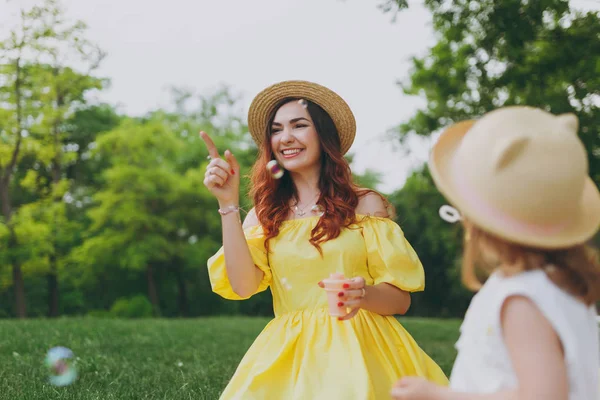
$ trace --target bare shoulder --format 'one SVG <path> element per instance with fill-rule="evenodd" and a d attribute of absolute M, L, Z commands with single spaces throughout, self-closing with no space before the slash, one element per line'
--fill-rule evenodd
<path fill-rule="evenodd" d="M 537 346 L 560 353 L 563 351 L 558 334 L 551 323 L 534 302 L 526 296 L 517 294 L 508 297 L 503 303 L 500 311 L 501 323 L 502 328 L 509 351 L 523 351 L 531 346 Z"/>
<path fill-rule="evenodd" d="M 356 214 L 368 215 L 380 217 L 388 217 L 390 216 L 388 211 L 387 204 L 383 196 L 378 193 L 373 191 L 370 191 L 359 195 L 359 202 L 356 209 Z M 369 189 L 361 189 L 361 191 L 367 190 Z"/>
<path fill-rule="evenodd" d="M 535 325 L 541 327 L 551 328 L 551 326 L 537 305 L 528 296 L 517 294 L 513 294 L 506 298 L 502 304 L 501 311 L 501 321 L 503 325 L 510 325 L 514 322 L 513 326 L 523 326 L 525 319 L 531 328 Z"/>
<path fill-rule="evenodd" d="M 246 229 L 255 226 L 259 225 L 259 221 L 255 212 L 254 206 L 248 213 L 246 216 L 242 225 L 243 229 Z"/>

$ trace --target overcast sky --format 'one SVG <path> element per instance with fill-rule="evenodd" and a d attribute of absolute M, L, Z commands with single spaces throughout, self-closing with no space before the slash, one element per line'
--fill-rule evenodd
<path fill-rule="evenodd" d="M 380 137 L 389 129 L 408 119 L 425 100 L 404 95 L 396 84 L 396 80 L 408 77 L 411 56 L 422 55 L 435 43 L 429 14 L 419 1 L 410 1 L 410 8 L 399 13 L 395 22 L 376 7 L 384 0 L 220 0 L 172 0 L 168 2 L 143 0 L 63 0 L 71 17 L 85 21 L 89 27 L 88 38 L 99 44 L 108 54 L 97 74 L 112 79 L 111 87 L 99 95 L 101 100 L 120 105 L 120 110 L 133 115 L 142 114 L 169 103 L 168 87 L 174 85 L 190 87 L 207 94 L 224 84 L 229 85 L 235 93 L 243 96 L 242 111 L 245 116 L 252 97 L 266 86 L 282 80 L 299 79 L 317 82 L 334 90 L 348 102 L 357 120 L 357 136 L 351 152 L 356 153 L 354 171 L 361 172 L 368 167 L 384 173 L 384 183 L 379 189 L 388 192 L 401 187 L 411 169 L 426 160 L 431 140 L 411 140 L 411 157 L 392 149 L 392 143 L 381 141 Z M 34 0 L 1 0 L 0 21 L 5 27 L 15 20 L 11 12 L 17 4 L 32 4 Z M 598 8 L 598 3 L 591 0 L 573 1 L 581 6 Z"/>

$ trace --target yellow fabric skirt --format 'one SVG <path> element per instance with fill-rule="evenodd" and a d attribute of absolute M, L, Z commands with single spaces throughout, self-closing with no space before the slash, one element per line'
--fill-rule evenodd
<path fill-rule="evenodd" d="M 341 321 L 329 316 L 326 307 L 287 313 L 273 319 L 264 329 L 243 358 L 234 375 L 219 399 L 226 400 L 240 399 L 251 400 L 318 400 L 371 400 L 390 399 L 391 386 L 402 376 L 420 376 L 442 385 L 448 385 L 448 379 L 438 365 L 422 350 L 411 336 L 394 317 L 387 317 L 362 310 L 351 320 Z"/>

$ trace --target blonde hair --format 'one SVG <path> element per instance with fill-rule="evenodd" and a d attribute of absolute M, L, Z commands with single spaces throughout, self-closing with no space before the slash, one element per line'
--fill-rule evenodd
<path fill-rule="evenodd" d="M 600 265 L 597 251 L 591 247 L 584 244 L 568 248 L 552 250 L 533 248 L 506 241 L 482 230 L 465 219 L 463 223 L 465 229 L 463 262 L 462 263 L 462 281 L 470 290 L 477 291 L 482 287 L 482 278 L 475 267 L 482 266 L 482 271 L 488 274 L 497 269 L 507 276 L 511 276 L 525 271 L 542 269 L 553 283 L 573 296 L 581 299 L 585 304 L 590 305 L 600 300 Z"/>

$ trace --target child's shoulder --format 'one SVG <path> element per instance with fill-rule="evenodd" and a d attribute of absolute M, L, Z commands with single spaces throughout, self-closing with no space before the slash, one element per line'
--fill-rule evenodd
<path fill-rule="evenodd" d="M 520 296 L 528 298 L 534 301 L 534 303 L 547 302 L 549 298 L 556 296 L 558 288 L 550 281 L 543 270 L 534 270 L 521 272 L 513 275 L 507 276 L 501 270 L 497 270 L 492 273 L 474 299 L 478 305 L 479 313 L 490 312 L 492 316 L 499 311 L 506 300 L 513 296 Z"/>
<path fill-rule="evenodd" d="M 513 275 L 505 275 L 500 271 L 496 271 L 490 278 L 490 283 L 494 285 L 499 290 L 504 290 L 509 292 L 514 291 L 524 291 L 529 292 L 539 290 L 553 290 L 554 288 L 558 289 L 549 279 L 544 270 L 540 269 L 518 272 Z"/>
<path fill-rule="evenodd" d="M 534 270 L 526 271 L 510 276 L 504 276 L 498 272 L 494 273 L 491 279 L 489 291 L 494 299 L 497 306 L 501 307 L 505 300 L 512 296 L 521 296 L 526 297 L 533 301 L 539 308 L 544 309 L 551 310 L 557 307 L 574 312 L 584 312 L 588 307 L 581 301 L 555 284 L 541 268 Z"/>
<path fill-rule="evenodd" d="M 590 313 L 589 307 L 554 284 L 546 274 L 545 270 L 531 270 L 505 277 L 499 270 L 494 272 L 474 298 L 465 317 L 465 326 L 484 323 L 498 326 L 502 310 L 509 299 L 516 296 L 529 299 L 556 328 L 575 321 L 583 323 L 589 319 Z"/>

